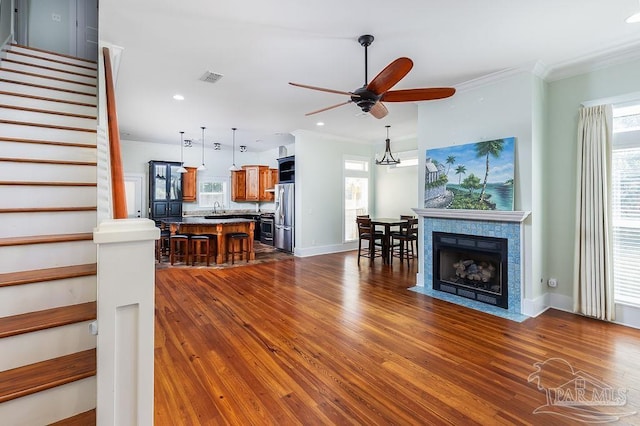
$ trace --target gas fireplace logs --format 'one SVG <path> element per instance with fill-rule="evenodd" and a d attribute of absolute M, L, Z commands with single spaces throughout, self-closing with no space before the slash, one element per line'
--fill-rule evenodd
<path fill-rule="evenodd" d="M 477 265 L 474 260 L 460 260 L 453 264 L 456 276 L 463 279 L 480 283 L 488 283 L 495 275 L 495 266 L 486 262 L 481 262 Z"/>

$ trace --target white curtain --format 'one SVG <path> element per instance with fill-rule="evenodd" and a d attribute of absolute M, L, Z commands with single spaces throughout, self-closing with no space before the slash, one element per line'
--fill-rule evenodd
<path fill-rule="evenodd" d="M 581 108 L 578 127 L 577 204 L 574 276 L 574 312 L 608 321 L 613 320 L 615 315 L 613 296 L 612 269 L 610 181 L 612 130 L 612 105 L 600 105 L 598 106 Z"/>

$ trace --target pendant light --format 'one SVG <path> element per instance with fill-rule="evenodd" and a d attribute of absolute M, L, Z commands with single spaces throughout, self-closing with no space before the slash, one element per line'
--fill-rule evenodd
<path fill-rule="evenodd" d="M 180 146 L 181 144 L 181 163 L 180 161 L 181 167 L 176 171 L 180 173 L 185 173 L 187 172 L 186 168 L 184 168 L 183 156 L 184 146 L 184 141 L 183 137 L 184 135 L 184 131 L 180 131 L 181 139 Z"/>
<path fill-rule="evenodd" d="M 199 171 L 201 171 L 206 170 L 205 161 L 205 152 L 204 154 L 205 148 L 205 126 L 201 127 L 202 131 L 202 137 L 201 141 L 202 145 L 202 164 L 196 169 Z"/>
<path fill-rule="evenodd" d="M 385 141 L 386 145 L 385 146 L 385 151 L 383 156 L 381 160 L 376 160 L 376 165 L 395 165 L 400 163 L 400 158 L 394 158 L 392 152 L 391 154 L 390 146 L 389 131 L 390 125 L 386 125 L 387 133 L 387 137 Z"/>
<path fill-rule="evenodd" d="M 232 128 L 233 134 L 233 145 L 232 156 L 233 160 L 232 165 L 229 169 L 231 171 L 239 170 L 235 164 L 235 133 L 237 129 L 236 127 Z"/>

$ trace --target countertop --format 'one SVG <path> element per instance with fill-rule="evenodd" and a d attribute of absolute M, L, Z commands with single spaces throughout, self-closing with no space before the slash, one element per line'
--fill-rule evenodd
<path fill-rule="evenodd" d="M 194 217 L 172 217 L 160 220 L 164 223 L 185 224 L 201 224 L 205 225 L 222 224 L 242 223 L 251 222 L 255 222 L 255 219 L 241 218 L 216 218 Z"/>

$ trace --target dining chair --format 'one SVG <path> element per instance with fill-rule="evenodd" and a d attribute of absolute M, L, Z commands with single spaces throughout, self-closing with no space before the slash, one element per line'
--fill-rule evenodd
<path fill-rule="evenodd" d="M 381 231 L 376 231 L 371 223 L 371 219 L 367 217 L 358 217 L 356 219 L 358 231 L 358 266 L 360 263 L 360 257 L 366 257 L 370 259 L 370 265 L 372 265 L 375 257 L 383 257 L 384 247 L 384 233 Z M 363 241 L 367 241 L 368 244 L 364 251 L 362 245 Z"/>
<path fill-rule="evenodd" d="M 393 232 L 391 234 L 392 244 L 391 242 L 392 257 L 399 257 L 402 263 L 406 257 L 408 266 L 410 260 L 417 258 L 418 220 L 417 218 L 409 218 L 406 225 L 402 225 L 399 231 Z M 414 243 L 415 245 L 415 251 L 414 248 Z"/>

